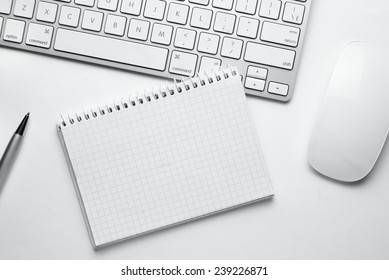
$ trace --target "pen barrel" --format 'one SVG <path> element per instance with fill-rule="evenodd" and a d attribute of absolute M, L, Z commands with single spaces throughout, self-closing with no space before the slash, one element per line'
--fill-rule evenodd
<path fill-rule="evenodd" d="M 6 148 L 6 149 L 0 161 L 0 191 L 3 186 L 4 185 L 10 171 L 17 155 L 22 137 L 21 135 L 15 134 L 14 134 Z"/>

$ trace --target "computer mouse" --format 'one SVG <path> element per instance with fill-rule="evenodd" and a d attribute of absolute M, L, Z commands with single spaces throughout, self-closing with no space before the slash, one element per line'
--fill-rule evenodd
<path fill-rule="evenodd" d="M 364 42 L 353 42 L 346 47 L 340 56 L 334 69 L 326 94 L 324 103 L 313 130 L 309 146 L 308 155 L 309 162 L 314 169 L 320 173 L 333 179 L 345 182 L 356 182 L 367 176 L 374 166 L 386 141 L 389 128 L 389 73 L 387 69 L 389 65 L 389 53 L 377 46 Z"/>

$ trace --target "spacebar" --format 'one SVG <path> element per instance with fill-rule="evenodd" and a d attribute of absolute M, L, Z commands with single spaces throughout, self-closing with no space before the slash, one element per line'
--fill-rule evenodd
<path fill-rule="evenodd" d="M 126 64 L 148 68 L 162 71 L 165 70 L 168 53 L 167 49 L 122 40 L 79 32 L 58 28 L 54 46 L 55 50 L 92 57 Z"/>

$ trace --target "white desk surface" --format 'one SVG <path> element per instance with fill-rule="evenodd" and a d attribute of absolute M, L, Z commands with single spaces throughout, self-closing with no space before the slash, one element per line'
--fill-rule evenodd
<path fill-rule="evenodd" d="M 274 199 L 151 234 L 96 251 L 92 249 L 76 195 L 55 128 L 60 113 L 82 108 L 93 103 L 102 103 L 138 90 L 161 84 L 163 79 L 123 71 L 9 49 L 0 48 L 0 151 L 4 150 L 12 134 L 26 112 L 31 111 L 31 116 L 24 143 L 8 181 L 0 196 L 0 259 L 389 259 L 389 145 L 386 145 L 374 170 L 367 179 L 358 184 L 348 185 L 325 179 L 314 172 L 307 162 L 307 149 L 312 129 L 334 65 L 340 52 L 349 41 L 362 40 L 378 43 L 389 49 L 389 2 L 385 0 L 364 1 L 360 0 L 317 0 L 313 3 L 296 90 L 291 102 L 284 104 L 248 96 L 248 101 L 255 120 L 276 192 Z M 387 71 L 387 64 L 376 71 Z"/>

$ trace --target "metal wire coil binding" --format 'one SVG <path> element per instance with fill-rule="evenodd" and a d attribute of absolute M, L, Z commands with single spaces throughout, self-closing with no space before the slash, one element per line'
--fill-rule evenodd
<path fill-rule="evenodd" d="M 63 127 L 86 121 L 119 111 L 124 110 L 147 103 L 166 98 L 169 96 L 173 96 L 176 94 L 181 94 L 185 92 L 190 92 L 193 87 L 193 89 L 219 82 L 220 81 L 228 79 L 229 77 L 238 75 L 236 67 L 228 69 L 224 69 L 220 68 L 217 72 L 204 72 L 203 74 L 197 73 L 195 77 L 183 78 L 178 82 L 174 79 L 173 85 L 167 83 L 164 87 L 160 87 L 156 90 L 146 91 L 141 94 L 131 95 L 113 103 L 104 105 L 103 107 L 91 108 L 78 113 L 63 115 L 61 115 L 61 119 L 59 125 Z"/>

